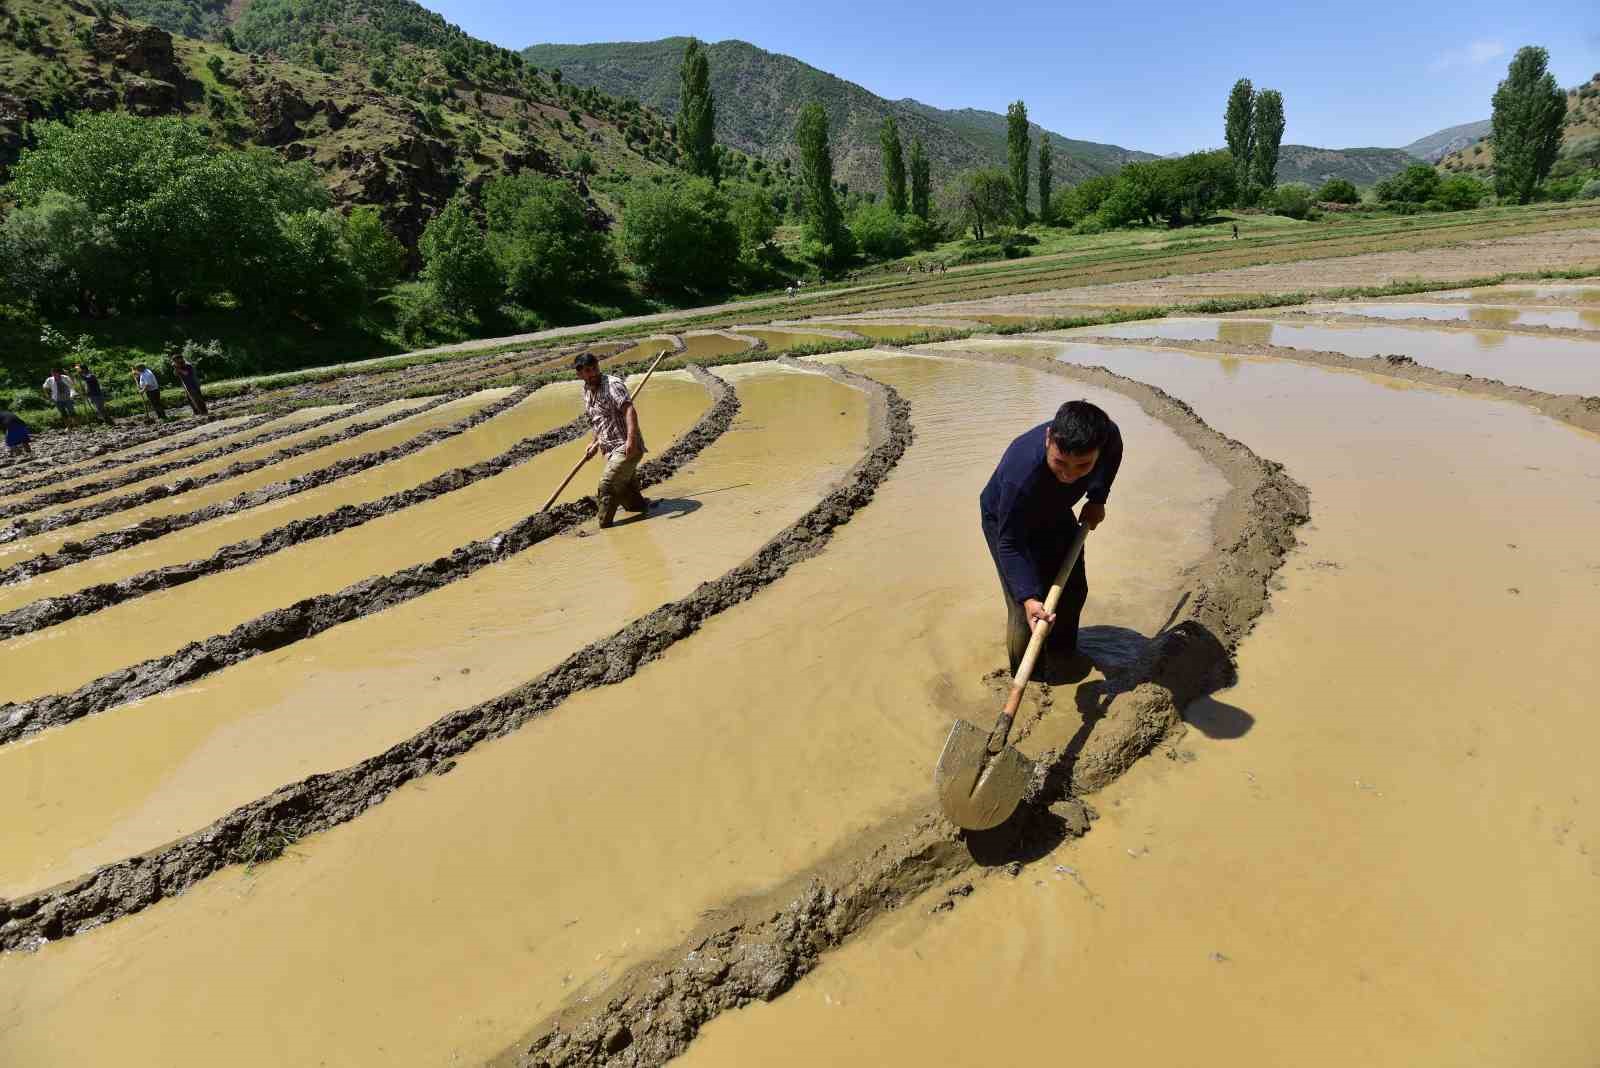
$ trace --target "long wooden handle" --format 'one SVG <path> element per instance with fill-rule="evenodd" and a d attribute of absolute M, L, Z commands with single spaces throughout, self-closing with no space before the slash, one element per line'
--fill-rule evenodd
<path fill-rule="evenodd" d="M 1006 703 L 991 734 L 987 749 L 992 753 L 998 753 L 1005 747 L 1014 716 L 1020 705 L 1026 686 L 1052 626 L 1048 620 L 1042 619 L 1034 624 L 1030 641 L 1017 669 Z M 1047 614 L 1054 614 L 1066 584 L 1081 554 L 1089 528 L 1080 525 L 1077 535 L 1044 602 L 1044 609 Z"/>
<path fill-rule="evenodd" d="M 567 487 L 590 458 L 590 454 L 586 451 L 562 482 L 544 503 L 539 510 L 541 512 L 548 509 Z M 676 350 L 663 350 L 650 365 L 644 377 L 639 384 L 635 387 L 630 395 L 630 403 L 636 399 L 655 372 L 657 366 L 666 355 Z"/>

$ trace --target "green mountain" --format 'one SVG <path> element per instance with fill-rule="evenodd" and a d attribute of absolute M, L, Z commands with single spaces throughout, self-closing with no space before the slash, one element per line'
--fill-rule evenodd
<path fill-rule="evenodd" d="M 516 53 L 473 38 L 410 0 L 5 0 L 0 9 L 0 174 L 26 145 L 28 123 L 87 110 L 125 109 L 139 114 L 188 116 L 221 144 L 268 146 L 288 159 L 308 161 L 320 171 L 338 203 L 376 203 L 395 232 L 412 245 L 426 222 L 456 191 L 474 188 L 495 174 L 530 170 L 566 178 L 587 198 L 596 222 L 616 213 L 617 192 L 632 178 L 667 171 L 675 154 L 664 117 L 650 108 L 538 76 Z"/>
<path fill-rule="evenodd" d="M 1004 165 L 1006 117 L 993 112 L 970 109 L 946 111 L 907 99 L 892 101 L 789 56 L 768 52 L 742 41 L 730 40 L 707 45 L 717 108 L 716 133 L 719 142 L 771 161 L 794 157 L 793 126 L 802 105 L 819 100 L 829 112 L 837 177 L 857 190 L 878 189 L 882 181 L 878 134 L 883 118 L 895 116 L 908 149 L 912 138 L 922 138 L 936 185 L 971 167 Z M 674 114 L 678 104 L 678 68 L 687 38 L 677 37 L 652 42 L 533 46 L 521 52 L 525 59 L 540 70 L 559 71 L 566 84 L 593 86 L 615 96 L 635 98 L 666 114 Z M 1057 182 L 1069 182 L 1113 171 L 1129 161 L 1155 159 L 1153 154 L 1067 138 L 1051 132 Z M 1046 132 L 1034 126 L 1035 139 Z"/>
<path fill-rule="evenodd" d="M 1281 146 L 1277 177 L 1279 183 L 1302 182 L 1314 187 L 1331 178 L 1344 178 L 1361 187 L 1366 187 L 1399 172 L 1417 160 L 1402 149 L 1372 148 L 1325 149 L 1309 146 L 1285 144 Z"/>

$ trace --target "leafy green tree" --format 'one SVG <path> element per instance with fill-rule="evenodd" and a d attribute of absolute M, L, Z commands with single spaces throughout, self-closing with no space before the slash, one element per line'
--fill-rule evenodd
<path fill-rule="evenodd" d="M 1204 222 L 1214 211 L 1236 200 L 1237 187 L 1231 154 L 1225 151 L 1193 153 L 1176 160 L 1157 161 L 1157 170 L 1162 173 L 1163 210 L 1172 226 Z"/>
<path fill-rule="evenodd" d="M 320 318 L 331 317 L 361 295 L 362 283 L 350 260 L 343 217 L 334 209 L 307 209 L 299 212 L 279 214 L 277 224 L 281 240 L 277 253 L 267 266 L 272 282 L 270 300 L 281 308 L 299 310 Z"/>
<path fill-rule="evenodd" d="M 1253 152 L 1251 174 L 1251 187 L 1264 191 L 1271 190 L 1276 184 L 1276 172 L 1285 125 L 1285 116 L 1282 96 L 1277 90 L 1264 89 L 1256 97 L 1252 130 Z"/>
<path fill-rule="evenodd" d="M 891 259 L 906 255 L 911 249 L 911 242 L 901 215 L 888 204 L 861 205 L 852 215 L 849 224 L 855 243 L 869 256 L 879 259 Z"/>
<path fill-rule="evenodd" d="M 1436 197 L 1441 183 L 1441 176 L 1434 166 L 1420 162 L 1411 165 L 1401 172 L 1377 183 L 1374 188 L 1374 193 L 1379 202 L 1421 205 Z"/>
<path fill-rule="evenodd" d="M 679 73 L 680 87 L 680 104 L 674 127 L 675 140 L 682 154 L 684 168 L 692 174 L 715 180 L 719 177 L 714 146 L 715 106 L 710 86 L 709 60 L 698 39 L 691 38 L 686 46 Z"/>
<path fill-rule="evenodd" d="M 997 230 L 1007 228 L 1015 219 L 1015 202 L 1011 176 L 995 167 L 970 171 L 960 176 L 945 193 L 947 214 L 961 226 L 971 230 L 974 238 L 981 241 Z"/>
<path fill-rule="evenodd" d="M 1361 198 L 1360 192 L 1355 185 L 1346 179 L 1335 177 L 1326 180 L 1316 193 L 1316 200 L 1327 203 L 1350 204 L 1358 203 Z"/>
<path fill-rule="evenodd" d="M 485 185 L 483 195 L 488 248 L 505 279 L 510 295 L 528 308 L 540 308 L 615 272 L 615 261 L 605 234 L 588 223 L 584 203 L 573 187 L 564 181 L 538 174 L 527 173 L 496 178 Z"/>
<path fill-rule="evenodd" d="M 893 116 L 888 116 L 884 119 L 880 132 L 880 144 L 886 197 L 890 207 L 896 215 L 903 215 L 907 209 L 906 171 L 897 124 Z"/>
<path fill-rule="evenodd" d="M 930 166 L 919 137 L 913 140 L 910 165 L 911 192 L 910 199 L 911 213 L 926 222 L 930 217 L 932 194 Z"/>
<path fill-rule="evenodd" d="M 74 311 L 83 315 L 91 315 L 113 300 L 125 289 L 125 271 L 110 229 L 82 201 L 57 190 L 49 190 L 32 203 L 15 208 L 0 226 L 0 273 L 7 290 L 47 315 Z"/>
<path fill-rule="evenodd" d="M 344 239 L 349 260 L 364 293 L 369 299 L 390 289 L 399 279 L 405 268 L 407 256 L 405 247 L 385 226 L 377 206 L 359 205 L 352 209 L 344 221 Z"/>
<path fill-rule="evenodd" d="M 1495 186 L 1499 196 L 1528 204 L 1541 182 L 1547 177 L 1560 149 L 1567 106 L 1566 97 L 1548 70 L 1548 51 L 1541 47 L 1528 46 L 1519 49 L 1492 98 L 1492 132 L 1495 154 Z"/>
<path fill-rule="evenodd" d="M 1042 132 L 1038 152 L 1038 174 L 1039 212 L 1041 221 L 1047 224 L 1053 223 L 1052 185 L 1053 181 L 1053 151 L 1048 133 Z"/>
<path fill-rule="evenodd" d="M 1235 166 L 1236 184 L 1241 196 L 1248 200 L 1252 162 L 1254 158 L 1255 94 L 1252 82 L 1245 77 L 1235 82 L 1230 92 L 1225 112 L 1225 135 L 1227 147 Z"/>
<path fill-rule="evenodd" d="M 1018 226 L 1026 225 L 1029 216 L 1027 204 L 1029 184 L 1030 133 L 1026 105 L 1019 99 L 1008 106 L 1007 120 L 1008 168 L 1014 196 L 1014 218 Z"/>
<path fill-rule="evenodd" d="M 849 239 L 836 198 L 833 180 L 833 169 L 827 113 L 819 102 L 811 102 L 802 108 L 796 126 L 796 136 L 801 162 L 800 166 L 806 216 L 806 235 L 822 246 L 831 265 L 841 262 L 849 255 Z"/>
<path fill-rule="evenodd" d="M 676 182 L 636 183 L 626 198 L 619 241 L 626 257 L 638 267 L 652 287 L 668 290 L 685 290 L 703 293 L 724 289 L 740 251 L 740 233 L 729 216 L 728 200 L 706 179 L 689 177 Z"/>
<path fill-rule="evenodd" d="M 1471 210 L 1479 206 L 1489 194 L 1490 190 L 1485 184 L 1470 176 L 1458 175 L 1444 179 L 1440 183 L 1433 199 L 1447 211 Z"/>
<path fill-rule="evenodd" d="M 1309 217 L 1315 209 L 1315 202 L 1311 188 L 1303 183 L 1291 182 L 1280 185 L 1274 189 L 1271 195 L 1271 207 L 1274 213 L 1287 217 L 1302 220 Z"/>
<path fill-rule="evenodd" d="M 730 194 L 730 217 L 739 235 L 739 243 L 742 254 L 748 257 L 758 254 L 765 250 L 775 234 L 779 221 L 779 216 L 771 196 L 761 186 L 746 185 Z"/>
<path fill-rule="evenodd" d="M 1095 214 L 1117 186 L 1118 176 L 1111 174 L 1089 177 L 1076 185 L 1067 187 L 1054 194 L 1051 209 L 1052 215 L 1059 225 L 1074 225 Z"/>
<path fill-rule="evenodd" d="M 419 243 L 423 266 L 421 280 L 427 284 L 445 310 L 453 315 L 482 317 L 495 309 L 504 295 L 506 283 L 464 196 L 458 194 L 425 227 Z"/>

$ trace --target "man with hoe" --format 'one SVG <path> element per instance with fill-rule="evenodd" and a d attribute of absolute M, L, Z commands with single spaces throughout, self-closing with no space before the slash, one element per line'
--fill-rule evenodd
<path fill-rule="evenodd" d="M 584 385 L 584 410 L 594 435 L 584 459 L 601 452 L 607 460 L 596 492 L 600 529 L 611 527 L 618 506 L 629 512 L 646 513 L 652 504 L 642 494 L 637 475 L 637 467 L 645 451 L 636 408 L 632 402 L 625 382 L 620 377 L 601 373 L 597 358 L 591 353 L 582 353 L 575 358 L 575 368 Z"/>
<path fill-rule="evenodd" d="M 1042 679 L 1065 679 L 1083 661 L 1075 656 L 1080 617 L 1088 589 L 1083 555 L 1076 561 L 1054 614 L 1045 612 L 1045 598 L 1081 527 L 1093 530 L 1105 519 L 1107 498 L 1123 457 L 1123 444 L 1119 429 L 1101 408 L 1082 400 L 1063 403 L 1052 420 L 1026 431 L 1009 445 L 980 497 L 981 527 L 998 572 L 1008 611 L 1006 639 L 1011 669 L 1014 675 L 1029 643 L 1034 625 L 1042 619 L 1052 624 L 1039 664 Z M 1081 510 L 1075 517 L 1072 508 L 1086 498 Z"/>

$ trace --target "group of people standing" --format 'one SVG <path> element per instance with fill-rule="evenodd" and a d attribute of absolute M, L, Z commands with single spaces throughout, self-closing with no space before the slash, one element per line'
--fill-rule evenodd
<path fill-rule="evenodd" d="M 107 409 L 105 393 L 97 376 L 86 364 L 75 365 L 71 376 L 61 367 L 54 368 L 42 385 L 42 390 L 61 415 L 64 425 L 73 426 L 78 420 L 77 403 L 80 398 L 87 401 L 102 422 L 109 424 L 114 421 Z M 134 383 L 145 400 L 147 413 L 163 421 L 169 419 L 162 399 L 160 382 L 156 374 L 147 364 L 139 363 L 131 373 Z M 175 353 L 170 359 L 174 375 L 184 389 L 186 398 L 194 414 L 202 416 L 208 414 L 196 367 Z M 4 434 L 8 454 L 31 453 L 31 429 L 21 417 L 12 412 L 0 411 L 0 429 Z"/>

